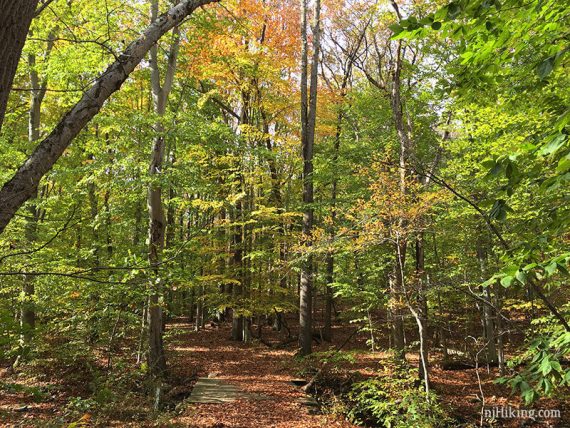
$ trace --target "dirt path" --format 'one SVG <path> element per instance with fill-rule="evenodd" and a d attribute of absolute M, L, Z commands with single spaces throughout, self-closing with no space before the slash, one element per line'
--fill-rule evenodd
<path fill-rule="evenodd" d="M 268 428 L 325 427 L 354 428 L 342 418 L 314 413 L 311 408 L 298 401 L 306 395 L 289 381 L 297 376 L 292 363 L 296 347 L 294 343 L 287 349 L 274 349 L 261 344 L 247 344 L 230 341 L 230 326 L 211 327 L 196 333 L 188 323 L 176 323 L 168 325 L 166 344 L 170 383 L 165 401 L 168 407 L 158 414 L 152 412 L 152 399 L 144 394 L 143 385 L 128 383 L 130 389 L 116 389 L 124 393 L 113 406 L 93 412 L 89 409 L 70 416 L 67 411 L 71 399 L 79 397 L 89 398 L 92 394 L 88 369 L 78 363 L 73 366 L 54 366 L 54 360 L 29 373 L 11 374 L 0 368 L 0 427 L 63 427 L 74 421 L 83 421 L 78 426 L 152 428 L 161 427 L 234 428 Z M 438 365 L 438 355 L 432 355 L 431 383 L 449 414 L 457 420 L 458 426 L 478 425 L 481 406 L 479 387 L 475 370 L 444 371 Z M 345 368 L 350 371 L 358 371 L 365 376 L 378 374 L 384 352 L 371 353 L 366 351 L 366 335 L 351 336 L 354 326 L 334 326 L 335 343 L 316 346 L 314 351 L 323 351 L 337 346 L 352 336 L 347 349 L 364 351 L 353 355 L 356 360 Z M 232 385 L 227 389 L 245 391 L 248 397 L 232 402 L 213 404 L 190 404 L 187 399 L 198 377 L 214 379 L 213 384 Z M 488 407 L 502 407 L 525 408 L 518 397 L 510 395 L 510 389 L 493 382 L 499 376 L 494 368 L 489 374 L 482 368 L 479 373 Z M 542 399 L 531 407 L 538 409 L 560 409 L 563 418 L 547 421 L 524 421 L 525 426 L 542 427 L 570 427 L 570 402 L 559 399 Z M 279 342 L 280 336 L 265 326 L 263 337 L 273 343 Z M 512 428 L 521 426 L 522 421 L 514 419 L 502 419 L 499 426 Z M 413 365 L 417 365 L 417 355 L 409 352 L 408 357 Z M 386 349 L 388 345 L 382 342 L 379 349 Z M 134 376 L 126 373 L 127 379 Z"/>
<path fill-rule="evenodd" d="M 272 349 L 260 344 L 247 344 L 230 341 L 231 333 L 229 327 L 209 328 L 200 332 L 193 332 L 188 324 L 178 324 L 173 328 L 187 330 L 176 337 L 170 347 L 169 362 L 173 375 L 187 378 L 192 376 L 217 378 L 234 385 L 245 391 L 266 396 L 265 400 L 252 400 L 240 399 L 232 403 L 209 404 L 188 404 L 181 415 L 172 420 L 171 423 L 188 427 L 213 428 L 229 427 L 236 428 L 248 427 L 263 428 L 277 427 L 284 428 L 309 427 L 353 427 L 348 422 L 335 419 L 330 416 L 315 414 L 312 409 L 299 402 L 305 397 L 301 390 L 289 382 L 296 375 L 288 364 L 293 356 L 292 350 Z"/>

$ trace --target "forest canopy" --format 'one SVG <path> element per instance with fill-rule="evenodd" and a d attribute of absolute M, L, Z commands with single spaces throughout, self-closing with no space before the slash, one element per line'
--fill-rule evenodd
<path fill-rule="evenodd" d="M 275 351 L 294 377 L 303 377 L 325 414 L 342 415 L 336 422 L 367 426 L 495 426 L 483 416 L 491 404 L 562 408 L 562 425 L 570 387 L 570 141 L 569 8 L 566 2 L 551 0 L 299 0 L 0 0 L 0 365 L 0 423 L 13 423 L 29 411 L 30 424 L 119 424 L 128 390 L 158 427 L 176 405 L 177 387 L 192 387 L 218 358 L 233 358 L 238 374 L 247 348 L 258 356 Z M 14 409 L 4 403 L 32 398 L 42 404 L 60 376 L 58 410 L 46 420 L 30 403 Z M 459 369 L 463 387 L 473 389 L 477 404 L 470 411 L 445 387 Z M 181 366 L 193 367 L 193 380 L 174 382 Z M 88 378 L 87 388 L 74 395 L 75 385 Z M 193 351 L 179 356 L 184 343 Z M 369 357 L 379 366 L 364 368 Z"/>

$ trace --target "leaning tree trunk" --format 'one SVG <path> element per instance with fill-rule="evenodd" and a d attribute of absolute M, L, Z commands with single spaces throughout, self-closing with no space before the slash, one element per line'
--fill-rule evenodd
<path fill-rule="evenodd" d="M 405 239 L 403 242 L 399 242 L 394 245 L 395 251 L 395 261 L 393 271 L 389 278 L 390 292 L 389 316 L 391 321 L 391 332 L 393 343 L 393 347 L 398 357 L 403 359 L 405 354 L 404 318 L 404 305 L 403 280 L 405 261 L 407 246 Z"/>
<path fill-rule="evenodd" d="M 0 0 L 0 80 L 0 130 L 1 130 L 6 110 L 9 95 L 22 51 L 28 32 L 31 22 L 35 14 L 36 8 L 38 4 L 38 0 Z"/>
<path fill-rule="evenodd" d="M 83 95 L 81 99 L 62 119 L 49 136 L 44 139 L 9 181 L 5 183 L 0 191 L 0 234 L 4 230 L 23 203 L 34 195 L 41 179 L 52 167 L 72 141 L 84 127 L 99 111 L 107 99 L 118 90 L 131 73 L 149 51 L 164 34 L 179 24 L 197 8 L 203 5 L 220 1 L 218 0 L 186 0 L 173 7 L 166 13 L 162 15 L 145 30 L 141 36 L 129 45 L 113 64 L 98 78 L 90 89 Z M 2 25 L 0 31 L 5 31 Z M 17 6 L 21 8 L 19 1 Z"/>

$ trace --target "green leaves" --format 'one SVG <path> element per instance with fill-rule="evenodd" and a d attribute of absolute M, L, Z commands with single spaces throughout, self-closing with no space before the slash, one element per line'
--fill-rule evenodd
<path fill-rule="evenodd" d="M 539 153 L 544 156 L 549 155 L 553 155 L 557 153 L 565 144 L 567 142 L 568 136 L 562 133 L 557 133 L 555 134 L 549 135 L 545 141 L 545 145 L 541 149 Z"/>
<path fill-rule="evenodd" d="M 550 396 L 558 388 L 568 385 L 570 378 L 570 370 L 566 369 L 561 365 L 560 361 L 570 350 L 570 333 L 563 331 L 559 331 L 552 335 L 540 336 L 531 342 L 528 351 L 518 359 L 512 362 L 515 364 L 526 363 L 526 368 L 516 375 L 511 378 L 501 378 L 496 383 L 508 383 L 513 389 L 513 391 L 518 391 L 524 399 L 526 405 L 529 405 L 541 396 Z"/>
<path fill-rule="evenodd" d="M 515 275 L 516 278 L 521 284 L 525 285 L 527 281 L 527 276 L 526 272 L 522 271 L 523 270 L 518 270 Z"/>
<path fill-rule="evenodd" d="M 422 29 L 426 25 L 430 24 L 431 20 L 426 18 L 419 21 L 413 16 L 412 16 L 389 26 L 393 33 L 392 40 L 395 40 L 403 38 L 413 38 L 419 34 L 418 31 Z"/>
<path fill-rule="evenodd" d="M 492 219 L 495 219 L 499 221 L 505 221 L 507 217 L 507 212 L 512 212 L 513 210 L 507 205 L 506 201 L 502 199 L 497 199 L 494 203 L 489 213 L 489 217 Z"/>
<path fill-rule="evenodd" d="M 447 17 L 450 19 L 454 19 L 460 14 L 462 10 L 461 6 L 458 3 L 452 2 L 447 6 L 447 12 L 448 10 Z"/>
<path fill-rule="evenodd" d="M 564 56 L 568 51 L 568 47 L 563 49 L 558 49 L 554 55 L 550 56 L 544 60 L 537 66 L 536 70 L 539 77 L 542 80 L 546 79 L 555 69 L 562 61 Z M 553 48 L 557 49 L 555 44 Z"/>
<path fill-rule="evenodd" d="M 563 254 L 550 261 L 543 263 L 529 263 L 523 266 L 519 266 L 514 264 L 504 267 L 501 272 L 494 275 L 482 284 L 484 286 L 489 286 L 499 281 L 504 288 L 508 288 L 517 283 L 526 285 L 530 278 L 537 278 L 541 280 L 550 278 L 557 274 L 569 275 L 568 270 L 566 266 L 569 262 L 569 255 Z"/>
<path fill-rule="evenodd" d="M 543 268 L 548 276 L 552 276 L 558 269 L 558 265 L 556 262 L 552 262 L 548 264 Z"/>
<path fill-rule="evenodd" d="M 417 379 L 417 371 L 393 357 L 386 361 L 382 361 L 383 369 L 378 376 L 371 377 L 363 381 L 354 383 L 345 397 L 349 404 L 348 419 L 356 423 L 388 428 L 427 427 L 435 428 L 448 426 L 449 420 L 437 397 L 431 392 L 427 401 L 423 388 L 418 389 L 416 385 Z"/>
<path fill-rule="evenodd" d="M 507 275 L 507 276 L 502 277 L 500 282 L 503 287 L 507 288 L 511 286 L 515 277 L 511 276 Z"/>
<path fill-rule="evenodd" d="M 552 71 L 553 71 L 554 67 L 554 59 L 555 58 L 551 57 L 545 60 L 537 66 L 537 73 L 540 79 L 542 80 L 549 76 Z"/>
<path fill-rule="evenodd" d="M 431 26 L 432 29 L 437 31 L 437 30 L 441 29 L 442 25 L 442 23 L 438 21 L 436 21 L 432 23 Z"/>
<path fill-rule="evenodd" d="M 398 23 L 394 23 L 396 24 L 389 25 L 389 29 L 393 31 L 396 35 L 402 32 L 405 29 Z"/>

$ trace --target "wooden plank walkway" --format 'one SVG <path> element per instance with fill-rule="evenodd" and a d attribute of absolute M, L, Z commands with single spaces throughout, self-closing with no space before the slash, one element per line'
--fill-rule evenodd
<path fill-rule="evenodd" d="M 244 399 L 253 401 L 270 400 L 274 398 L 266 395 L 247 392 L 234 385 L 225 382 L 221 379 L 208 377 L 206 378 L 199 378 L 194 386 L 190 395 L 187 401 L 191 403 L 195 403 L 212 404 L 233 402 L 240 399 Z M 305 395 L 297 400 L 301 404 L 311 407 L 315 407 L 319 405 L 314 398 L 309 395 Z"/>
<path fill-rule="evenodd" d="M 196 383 L 187 401 L 191 403 L 207 403 L 211 404 L 216 403 L 221 403 L 232 402 L 241 399 L 255 400 L 255 401 L 272 399 L 270 397 L 265 395 L 246 392 L 234 385 L 227 383 L 220 379 L 212 378 L 199 378 Z"/>

